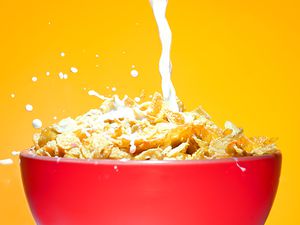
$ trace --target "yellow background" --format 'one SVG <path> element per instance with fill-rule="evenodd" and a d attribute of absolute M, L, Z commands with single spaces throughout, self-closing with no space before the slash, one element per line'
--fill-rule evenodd
<path fill-rule="evenodd" d="M 160 45 L 156 26 L 148 0 L 104 1 L 85 0 L 45 1 L 32 0 L 20 1 L 13 0 L 7 1 L 1 0 L 0 5 L 0 94 L 1 100 L 0 159 L 13 157 L 14 165 L 0 166 L 0 224 L 34 224 L 26 203 L 22 188 L 17 157 L 11 155 L 11 150 L 21 150 L 31 146 L 31 137 L 34 131 L 31 125 L 32 118 L 41 118 L 45 126 L 54 122 L 53 117 L 63 118 L 69 115 L 75 116 L 99 105 L 99 100 L 89 96 L 83 88 L 98 90 L 102 94 L 112 94 L 105 86 L 116 87 L 119 94 L 127 94 L 135 98 L 143 88 L 149 94 L 160 89 L 160 78 L 157 67 L 160 54 Z M 300 7 L 297 1 L 256 0 L 250 1 L 224 0 L 201 1 L 191 0 L 178 1 L 170 0 L 168 10 L 168 17 L 173 33 L 172 57 L 173 63 L 173 80 L 178 94 L 189 110 L 201 104 L 220 125 L 228 119 L 243 127 L 248 135 L 265 135 L 279 137 L 278 143 L 283 153 L 283 165 L 280 185 L 274 206 L 267 223 L 269 225 L 293 225 L 300 224 L 299 204 L 300 200 L 299 161 L 299 106 L 300 14 Z M 130 76 L 130 71 L 133 64 L 140 73 L 136 79 Z M 57 77 L 60 71 L 69 74 L 69 79 L 61 80 Z M 28 103 L 34 106 L 33 112 L 26 112 L 24 107 Z M 79 71 L 76 75 L 68 72 L 71 66 L 77 67 Z M 32 75 L 38 77 L 36 84 L 31 81 Z M 10 97 L 11 93 L 17 94 L 15 100 Z M 50 71 L 51 75 L 46 78 L 45 71 Z M 65 57 L 60 57 L 60 52 L 65 52 Z"/>

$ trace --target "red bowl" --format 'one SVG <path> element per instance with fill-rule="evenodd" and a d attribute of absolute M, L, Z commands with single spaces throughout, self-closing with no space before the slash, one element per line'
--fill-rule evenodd
<path fill-rule="evenodd" d="M 209 160 L 187 161 L 127 161 L 105 160 L 87 160 L 55 158 L 36 156 L 25 150 L 20 156 L 22 177 L 25 191 L 31 210 L 37 224 L 42 225 L 191 225 L 261 225 L 265 223 L 277 191 L 281 166 L 281 154 L 251 157 Z"/>

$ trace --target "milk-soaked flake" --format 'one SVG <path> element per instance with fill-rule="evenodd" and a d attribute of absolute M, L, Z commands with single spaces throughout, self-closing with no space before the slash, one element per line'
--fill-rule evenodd
<path fill-rule="evenodd" d="M 229 129 L 232 130 L 232 134 L 230 135 L 234 136 L 237 135 L 243 131 L 230 121 L 226 121 L 224 125 L 225 129 Z"/>
<path fill-rule="evenodd" d="M 42 121 L 39 119 L 34 119 L 32 122 L 32 126 L 36 129 L 38 129 L 42 127 Z"/>
<path fill-rule="evenodd" d="M 36 76 L 33 76 L 32 79 L 33 82 L 36 82 L 38 80 Z"/>
<path fill-rule="evenodd" d="M 75 67 L 71 67 L 70 70 L 72 73 L 77 73 L 78 71 L 79 70 Z"/>
<path fill-rule="evenodd" d="M 33 110 L 33 106 L 31 104 L 27 104 L 25 107 L 26 111 L 31 112 Z"/>
<path fill-rule="evenodd" d="M 13 160 L 9 158 L 5 159 L 0 160 L 0 165 L 9 165 L 13 164 Z"/>
<path fill-rule="evenodd" d="M 138 72 L 137 70 L 133 69 L 131 71 L 131 76 L 133 77 L 137 77 L 139 73 Z"/>

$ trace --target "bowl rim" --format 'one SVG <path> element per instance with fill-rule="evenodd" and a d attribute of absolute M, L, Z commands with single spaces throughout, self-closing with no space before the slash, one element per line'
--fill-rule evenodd
<path fill-rule="evenodd" d="M 187 160 L 130 160 L 98 159 L 81 159 L 54 157 L 45 156 L 41 156 L 34 154 L 30 149 L 28 150 L 21 151 L 20 155 L 20 159 L 24 158 L 25 159 L 30 159 L 40 161 L 60 163 L 65 163 L 88 164 L 94 164 L 99 165 L 97 164 L 108 165 L 186 165 L 205 164 L 209 164 L 232 163 L 247 162 L 265 160 L 275 158 L 280 158 L 281 160 L 282 155 L 279 150 L 273 153 L 257 156 L 232 157 L 228 158 L 212 159 Z"/>

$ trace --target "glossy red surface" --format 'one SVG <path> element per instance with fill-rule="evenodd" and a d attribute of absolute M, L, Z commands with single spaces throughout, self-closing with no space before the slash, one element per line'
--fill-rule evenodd
<path fill-rule="evenodd" d="M 281 164 L 281 155 L 277 154 L 265 156 L 215 160 L 191 161 L 123 161 L 97 160 L 92 161 L 84 160 L 61 159 L 35 156 L 25 151 L 21 155 L 21 170 L 25 192 L 34 218 L 39 225 L 201 225 L 260 225 L 264 224 L 272 205 L 276 192 L 279 180 Z"/>

